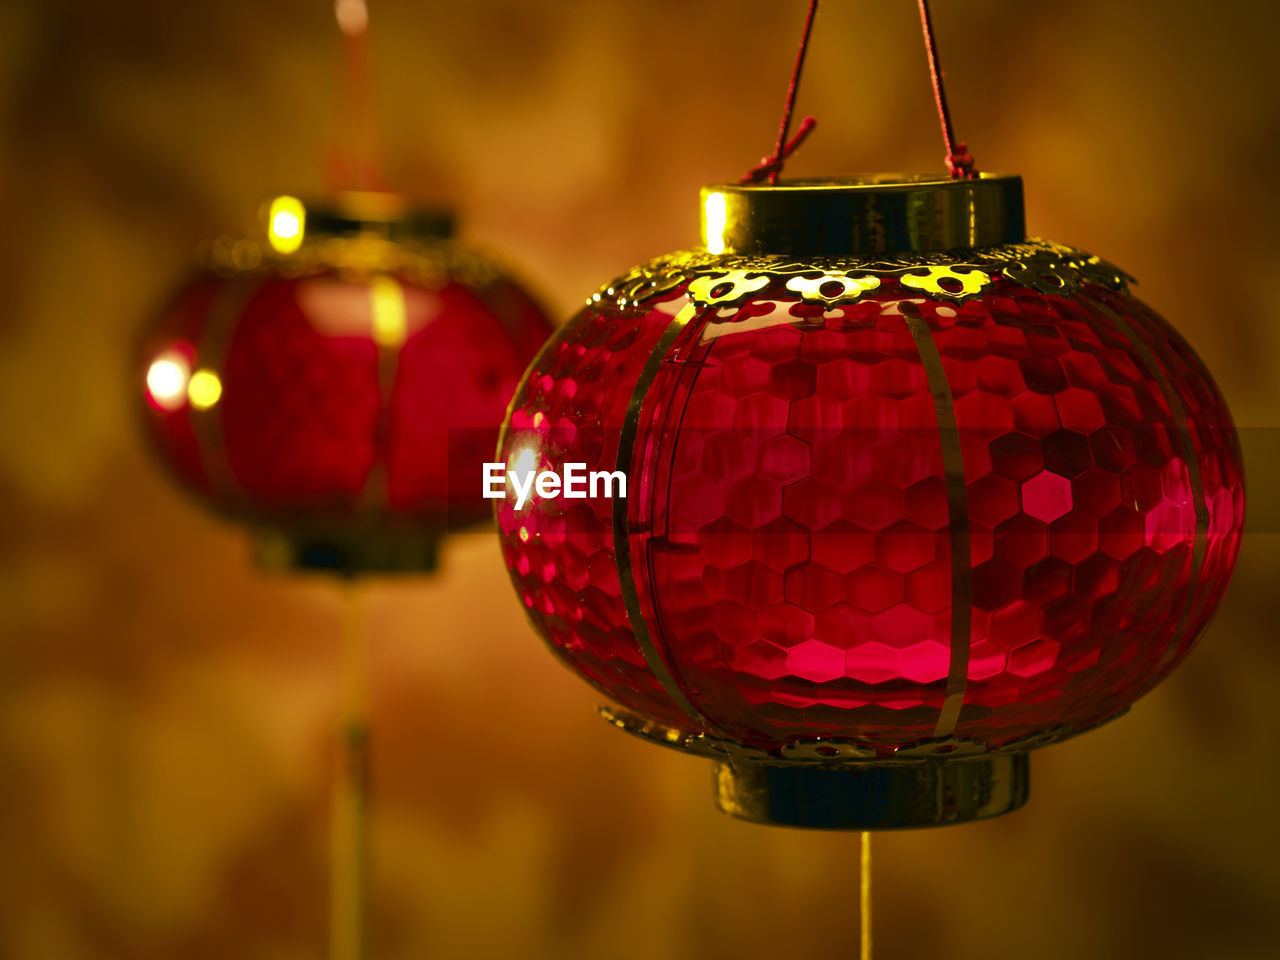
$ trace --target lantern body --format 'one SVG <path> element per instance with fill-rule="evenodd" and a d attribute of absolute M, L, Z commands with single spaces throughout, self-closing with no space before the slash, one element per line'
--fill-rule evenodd
<path fill-rule="evenodd" d="M 894 256 L 690 253 L 661 258 L 608 285 L 541 353 L 513 402 L 498 459 L 552 470 L 572 461 L 628 475 L 627 499 L 499 501 L 498 520 L 508 563 L 533 623 L 565 661 L 625 709 L 612 715 L 627 729 L 700 753 L 734 756 L 765 776 L 786 776 L 790 765 L 878 768 L 942 758 L 1010 756 L 1094 726 L 1122 712 L 1184 658 L 1222 596 L 1239 546 L 1244 490 L 1238 447 L 1227 409 L 1199 359 L 1169 326 L 1128 292 L 1124 275 L 1087 254 L 1045 242 L 1020 240 L 981 248 Z"/>
<path fill-rule="evenodd" d="M 252 524 L 263 534 L 264 559 L 293 565 L 361 569 L 430 567 L 437 539 L 449 528 L 478 521 L 489 511 L 473 478 L 489 457 L 506 404 L 523 368 L 551 330 L 544 314 L 523 290 L 489 261 L 441 236 L 387 233 L 387 224 L 358 219 L 327 223 L 288 255 L 264 255 L 265 247 L 242 240 L 213 251 L 209 268 L 189 282 L 149 335 L 143 352 L 145 419 L 162 457 L 182 481 L 221 511 Z"/>

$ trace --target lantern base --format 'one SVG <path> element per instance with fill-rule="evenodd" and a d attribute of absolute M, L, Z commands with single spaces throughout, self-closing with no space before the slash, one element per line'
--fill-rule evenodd
<path fill-rule="evenodd" d="M 718 809 L 739 819 L 766 824 L 824 829 L 877 830 L 940 826 L 979 820 L 1010 812 L 1024 805 L 1029 795 L 1029 757 L 1024 752 L 959 759 L 930 760 L 919 763 L 854 763 L 838 766 L 785 765 L 738 761 L 716 761 L 714 768 L 714 787 Z"/>
<path fill-rule="evenodd" d="M 341 531 L 259 529 L 254 539 L 255 561 L 264 569 L 277 572 L 325 572 L 350 576 L 360 574 L 430 572 L 436 568 L 439 537 L 438 532 L 412 529 L 394 529 L 356 533 Z"/>

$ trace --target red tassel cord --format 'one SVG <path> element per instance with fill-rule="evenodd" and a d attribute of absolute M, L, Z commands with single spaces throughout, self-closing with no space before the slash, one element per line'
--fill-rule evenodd
<path fill-rule="evenodd" d="M 342 35 L 345 62 L 339 91 L 333 137 L 329 152 L 329 181 L 332 192 L 347 190 L 384 190 L 385 186 L 381 171 L 381 160 L 376 119 L 372 105 L 372 87 L 370 71 L 369 15 L 365 0 L 335 0 L 334 13 Z"/>
<path fill-rule="evenodd" d="M 937 47 L 928 0 L 918 0 L 922 30 L 936 104 L 946 151 L 945 162 L 952 179 L 972 179 L 978 175 L 973 158 L 967 151 L 967 144 L 956 140 L 952 120 L 946 98 L 942 72 L 939 62 Z"/>
<path fill-rule="evenodd" d="M 740 184 L 760 183 L 767 179 L 770 184 L 777 184 L 786 160 L 804 141 L 816 125 L 816 120 L 809 115 L 804 118 L 794 137 L 788 139 L 800 79 L 818 5 L 818 0 L 810 0 L 806 21 L 787 95 L 785 106 L 773 155 L 765 157 L 739 180 Z"/>

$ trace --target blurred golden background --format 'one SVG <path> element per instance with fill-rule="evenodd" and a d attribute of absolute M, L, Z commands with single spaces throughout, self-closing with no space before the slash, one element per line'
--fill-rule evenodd
<path fill-rule="evenodd" d="M 337 682 L 340 594 L 326 579 L 268 577 L 251 568 L 244 532 L 214 519 L 167 480 L 140 441 L 129 384 L 135 335 L 187 266 L 200 237 L 250 229 L 260 200 L 275 191 L 319 193 L 341 49 L 328 0 L 32 0 L 0 4 L 0 290 L 0 958 L 313 959 L 325 951 L 327 785 Z M 1140 278 L 1139 294 L 1181 329 L 1217 375 L 1243 433 L 1250 478 L 1249 535 L 1222 611 L 1188 664 L 1122 721 L 1034 756 L 1032 802 L 1020 813 L 978 825 L 874 837 L 876 955 L 899 958 L 1264 958 L 1280 938 L 1280 774 L 1276 764 L 1280 532 L 1280 248 L 1280 59 L 1274 51 L 1280 13 L 1268 2 L 936 0 L 935 13 L 957 128 L 981 167 L 1025 175 L 1032 232 L 1098 252 Z M 858 837 L 741 825 L 712 809 L 708 763 L 635 742 L 593 717 L 596 694 L 557 664 L 528 630 L 490 534 L 454 538 L 439 577 L 368 584 L 374 642 L 374 957 L 840 958 L 857 955 Z M 639 261 L 695 241 L 698 186 L 738 176 L 771 149 L 805 0 L 473 0 L 449 3 L 372 0 L 374 66 L 389 181 L 419 198 L 453 203 L 468 237 L 505 250 L 562 320 L 601 282 Z M 798 109 L 820 125 L 787 169 L 793 175 L 943 167 L 915 8 L 909 0 L 827 0 L 818 19 Z"/>

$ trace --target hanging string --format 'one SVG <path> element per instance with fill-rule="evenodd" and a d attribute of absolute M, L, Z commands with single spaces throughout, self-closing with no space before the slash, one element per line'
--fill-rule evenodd
<path fill-rule="evenodd" d="M 819 0 L 810 0 L 802 37 L 788 90 L 785 106 L 773 154 L 764 158 L 741 178 L 739 184 L 760 183 L 767 178 L 770 184 L 777 184 L 786 159 L 801 145 L 816 125 L 816 120 L 809 115 L 804 118 L 795 136 L 788 140 L 796 96 Z"/>
<path fill-rule="evenodd" d="M 952 120 L 946 98 L 942 72 L 939 62 L 935 37 L 928 0 L 917 0 L 935 100 L 946 150 L 945 160 L 950 176 L 955 179 L 973 179 L 978 173 L 972 156 L 968 154 L 966 143 L 956 141 Z"/>
<path fill-rule="evenodd" d="M 334 0 L 334 14 L 343 39 L 344 61 L 329 160 L 330 187 L 335 192 L 349 189 L 362 190 L 384 190 L 376 122 L 372 105 L 372 88 L 370 67 L 369 14 L 365 0 Z"/>
<path fill-rule="evenodd" d="M 860 880 L 860 960 L 871 960 L 872 954 L 871 895 L 871 856 L 870 833 L 864 830 L 861 835 Z"/>
<path fill-rule="evenodd" d="M 368 630 L 361 587 L 349 576 L 344 583 L 339 714 L 330 819 L 330 960 L 360 960 L 364 957 L 367 934 L 367 890 L 369 797 L 368 642 Z"/>

